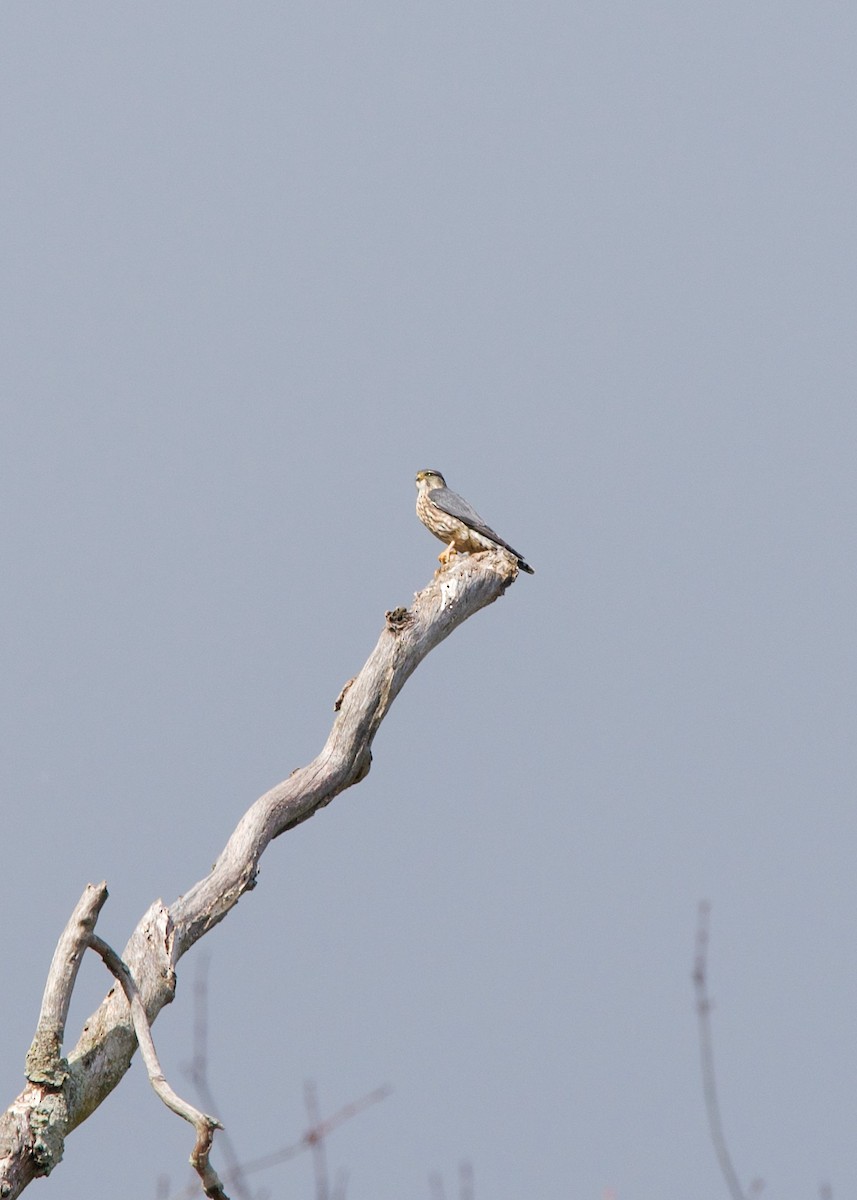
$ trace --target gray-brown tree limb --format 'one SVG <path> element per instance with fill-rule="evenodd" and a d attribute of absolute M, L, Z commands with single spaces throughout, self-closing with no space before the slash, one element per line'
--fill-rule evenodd
<path fill-rule="evenodd" d="M 261 856 L 272 840 L 312 816 L 345 789 L 364 779 L 370 768 L 372 742 L 383 719 L 404 684 L 426 655 L 468 618 L 500 597 L 517 575 L 516 562 L 502 549 L 452 559 L 415 598 L 411 606 L 390 611 L 376 646 L 357 676 L 342 689 L 330 735 L 318 756 L 261 797 L 244 814 L 209 873 L 169 906 L 155 900 L 133 931 L 121 957 L 130 974 L 150 1025 L 175 994 L 177 963 L 194 943 L 224 918 L 246 891 L 254 888 Z M 51 967 L 37 1035 L 27 1059 L 27 1086 L 0 1117 L 0 1198 L 16 1198 L 35 1177 L 49 1174 L 62 1157 L 65 1137 L 94 1112 L 127 1072 L 138 1044 L 127 996 L 117 985 L 87 1021 L 67 1060 L 59 1058 L 64 1026 L 80 955 L 87 945 L 107 890 L 102 888 L 87 890 L 60 942 Z"/>

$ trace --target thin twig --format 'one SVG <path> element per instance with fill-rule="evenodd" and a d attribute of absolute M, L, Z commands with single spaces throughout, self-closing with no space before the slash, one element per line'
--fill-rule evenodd
<path fill-rule="evenodd" d="M 154 1044 L 148 1019 L 138 990 L 128 967 L 109 945 L 93 933 L 88 943 L 100 956 L 122 987 L 129 1005 L 139 1048 L 153 1089 L 167 1107 L 195 1127 L 197 1140 L 190 1157 L 191 1163 L 200 1178 L 205 1195 L 212 1200 L 228 1200 L 222 1184 L 209 1160 L 214 1131 L 223 1127 L 217 1119 L 201 1112 L 177 1095 L 164 1076 Z"/>
<path fill-rule="evenodd" d="M 191 1063 L 184 1068 L 185 1075 L 189 1077 L 196 1090 L 198 1097 L 207 1110 L 216 1110 L 219 1106 L 215 1100 L 208 1077 L 208 970 L 210 963 L 210 955 L 204 954 L 198 963 L 193 986 L 194 1004 L 193 1039 L 193 1053 Z M 233 1143 L 225 1129 L 218 1138 L 218 1147 L 227 1165 L 223 1173 L 239 1200 L 250 1200 L 251 1194 L 246 1182 L 240 1160 Z"/>
<path fill-rule="evenodd" d="M 318 1104 L 316 1087 L 313 1081 L 304 1081 L 304 1099 L 309 1123 L 306 1138 L 312 1149 L 316 1190 L 316 1200 L 329 1200 L 328 1177 L 325 1144 L 325 1134 L 323 1130 Z"/>
<path fill-rule="evenodd" d="M 439 1172 L 431 1172 L 428 1178 L 429 1186 L 432 1200 L 446 1200 L 443 1179 Z"/>
<path fill-rule="evenodd" d="M 349 1176 L 347 1169 L 338 1168 L 333 1188 L 331 1194 L 331 1200 L 345 1200 L 348 1180 Z"/>
<path fill-rule="evenodd" d="M 740 1183 L 725 1140 L 716 1088 L 710 1017 L 711 1005 L 707 987 L 707 958 L 709 939 L 710 904 L 704 901 L 699 904 L 693 979 L 696 995 L 696 1004 L 702 1072 L 703 1090 L 710 1132 L 716 1155 L 725 1181 L 733 1200 L 747 1200 L 747 1196 Z"/>
<path fill-rule="evenodd" d="M 298 1142 L 286 1146 L 269 1154 L 241 1163 L 241 1170 L 244 1176 L 279 1165 L 296 1157 L 315 1145 L 318 1138 L 327 1137 L 337 1127 L 372 1105 L 381 1101 L 391 1094 L 393 1088 L 384 1085 L 363 1097 L 344 1106 L 330 1117 L 323 1120 L 315 1127 L 307 1130 Z M 195 1188 L 186 1189 L 174 1195 L 171 1200 L 191 1200 L 196 1193 Z M 226 1181 L 231 1184 L 232 1180 L 229 1170 L 223 1172 Z"/>

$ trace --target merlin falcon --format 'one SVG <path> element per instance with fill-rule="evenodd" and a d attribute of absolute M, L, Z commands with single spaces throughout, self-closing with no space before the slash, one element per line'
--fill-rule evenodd
<path fill-rule="evenodd" d="M 459 495 L 447 487 L 443 477 L 438 471 L 422 470 L 416 476 L 417 495 L 416 510 L 419 518 L 432 534 L 448 545 L 438 560 L 444 564 L 457 552 L 473 553 L 502 547 L 516 559 L 518 568 L 533 575 L 534 570 L 513 547 L 490 528 L 473 508 Z"/>

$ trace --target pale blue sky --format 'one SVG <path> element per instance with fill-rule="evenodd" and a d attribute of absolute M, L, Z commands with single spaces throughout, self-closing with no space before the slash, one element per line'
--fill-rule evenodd
<path fill-rule="evenodd" d="M 741 1178 L 763 1177 L 776 1200 L 852 1193 L 857 1179 L 854 921 L 855 803 L 855 329 L 857 13 L 829 4 L 314 3 L 48 4 L 13 0 L 0 8 L 3 291 L 2 397 L 4 856 L 0 950 L 5 962 L 0 1057 L 8 1100 L 17 1093 L 54 941 L 86 882 L 106 878 L 111 894 L 98 928 L 118 948 L 155 896 L 171 901 L 204 873 L 248 804 L 320 749 L 338 691 L 373 648 L 384 614 L 429 581 L 438 547 L 413 514 L 415 471 L 436 467 L 537 569 L 440 647 L 410 681 L 379 733 L 371 776 L 268 850 L 256 889 L 198 949 L 211 956 L 211 1074 L 221 1117 L 245 1158 L 294 1140 L 303 1130 L 302 1080 L 315 1078 L 326 1112 L 387 1081 L 396 1091 L 330 1141 L 331 1163 L 350 1169 L 349 1200 L 427 1198 L 427 1175 L 473 1161 L 478 1200 L 654 1200 L 725 1195 L 705 1128 L 690 977 L 697 901 L 712 901 L 714 1032 L 726 1129 Z M 138 1062 L 115 1094 L 68 1142 L 65 1162 L 37 1191 L 71 1200 L 153 1195 L 160 1173 L 184 1183 L 189 1134 L 153 1097 Z M 180 1087 L 189 1053 L 195 952 L 181 963 L 178 996 L 153 1029 L 166 1068 Z M 253 1181 L 275 1197 L 313 1194 L 307 1157 Z M 69 1039 L 109 985 L 95 961 L 82 970 Z"/>

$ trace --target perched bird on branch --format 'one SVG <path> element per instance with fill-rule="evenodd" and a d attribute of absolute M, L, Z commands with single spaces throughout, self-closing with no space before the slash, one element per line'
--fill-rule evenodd
<path fill-rule="evenodd" d="M 439 539 L 448 545 L 438 558 L 443 565 L 457 552 L 473 553 L 502 547 L 516 559 L 518 568 L 533 575 L 534 570 L 515 549 L 490 528 L 473 508 L 459 495 L 447 487 L 443 477 L 438 471 L 422 470 L 416 476 L 417 495 L 416 509 L 419 519 Z"/>

